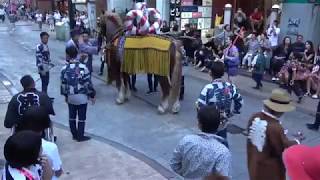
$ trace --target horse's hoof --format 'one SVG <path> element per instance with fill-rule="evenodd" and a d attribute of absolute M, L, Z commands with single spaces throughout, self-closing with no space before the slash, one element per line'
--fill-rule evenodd
<path fill-rule="evenodd" d="M 160 105 L 159 107 L 158 105 L 158 110 L 159 114 L 165 114 L 166 110 Z"/>
<path fill-rule="evenodd" d="M 123 104 L 124 102 L 124 100 L 118 99 L 116 99 L 116 103 L 119 105 Z"/>
<path fill-rule="evenodd" d="M 177 110 L 174 110 L 173 108 L 172 113 L 173 114 L 178 114 L 180 110 L 181 109 Z"/>
<path fill-rule="evenodd" d="M 181 108 L 181 106 L 179 102 L 177 102 L 173 105 L 172 109 L 172 113 L 175 114 L 179 113 L 179 112 Z"/>

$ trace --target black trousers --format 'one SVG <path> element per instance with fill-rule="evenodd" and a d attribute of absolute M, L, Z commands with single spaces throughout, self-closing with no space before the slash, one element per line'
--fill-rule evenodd
<path fill-rule="evenodd" d="M 105 63 L 104 61 L 101 61 L 100 69 L 100 73 L 103 74 Z"/>
<path fill-rule="evenodd" d="M 262 84 L 263 74 L 255 73 L 253 73 L 252 76 L 253 79 L 256 83 L 256 87 L 260 88 L 260 87 L 264 86 Z"/>
<path fill-rule="evenodd" d="M 149 91 L 154 92 L 152 91 L 157 91 L 158 81 L 158 76 L 156 75 L 151 74 L 147 74 L 148 83 Z M 153 80 L 152 78 L 153 76 Z"/>
<path fill-rule="evenodd" d="M 50 77 L 49 72 L 48 72 L 44 75 L 43 76 L 40 72 L 40 77 L 42 85 L 42 92 L 47 93 L 48 86 Z"/>
<path fill-rule="evenodd" d="M 220 137 L 224 138 L 224 142 L 220 142 L 223 144 L 228 148 L 229 148 L 229 146 L 227 138 L 227 128 L 226 128 L 222 130 L 217 132 L 216 135 L 220 136 Z"/>
<path fill-rule="evenodd" d="M 272 63 L 271 65 L 272 71 L 272 75 L 275 76 L 279 73 L 285 62 L 284 60 L 280 60 L 272 59 Z"/>
<path fill-rule="evenodd" d="M 3 23 L 5 20 L 5 15 L 0 15 L 0 19 L 2 20 Z"/>
<path fill-rule="evenodd" d="M 129 88 L 132 90 L 136 88 L 135 86 L 136 84 L 136 74 L 134 74 L 130 76 L 129 81 Z"/>
<path fill-rule="evenodd" d="M 181 83 L 180 94 L 179 99 L 182 100 L 184 99 L 184 93 L 185 89 L 184 84 L 184 76 L 182 76 Z"/>
<path fill-rule="evenodd" d="M 68 104 L 69 114 L 69 124 L 71 133 L 74 139 L 75 138 L 80 138 L 84 136 L 85 127 L 86 117 L 87 108 L 87 104 L 83 104 L 79 105 Z M 77 115 L 78 117 L 78 123 L 77 120 Z"/>

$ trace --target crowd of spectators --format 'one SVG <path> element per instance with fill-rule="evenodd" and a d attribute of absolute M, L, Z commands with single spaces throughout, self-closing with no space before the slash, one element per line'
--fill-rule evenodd
<path fill-rule="evenodd" d="M 262 81 L 266 76 L 274 82 L 279 84 L 281 88 L 285 88 L 289 93 L 294 92 L 298 99 L 299 104 L 304 96 L 310 96 L 315 99 L 319 98 L 320 87 L 319 64 L 319 45 L 315 48 L 311 40 L 304 41 L 303 35 L 298 34 L 294 43 L 290 36 L 284 37 L 282 41 L 279 39 L 280 33 L 279 22 L 276 20 L 271 24 L 263 28 L 263 17 L 257 8 L 248 18 L 240 8 L 236 13 L 234 19 L 234 25 L 223 25 L 216 28 L 218 31 L 208 42 L 195 49 L 190 49 L 187 45 L 186 51 L 196 69 L 198 69 L 203 72 L 208 72 L 213 61 L 223 61 L 226 66 L 226 71 L 231 82 L 238 73 L 240 71 L 252 73 L 252 78 L 258 84 L 252 88 L 259 89 L 263 88 Z M 186 32 L 188 32 L 188 25 L 186 25 Z"/>

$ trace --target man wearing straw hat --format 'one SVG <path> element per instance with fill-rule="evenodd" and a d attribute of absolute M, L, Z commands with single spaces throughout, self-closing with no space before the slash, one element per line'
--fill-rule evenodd
<path fill-rule="evenodd" d="M 249 121 L 248 128 L 247 153 L 248 161 L 248 167 L 250 178 L 250 180 L 285 180 L 286 177 L 285 168 L 282 161 L 282 154 L 285 149 L 295 144 L 299 144 L 302 139 L 302 136 L 292 141 L 288 139 L 279 119 L 285 112 L 289 112 L 295 110 L 295 106 L 292 104 L 290 96 L 285 92 L 279 89 L 273 90 L 270 98 L 263 101 L 264 105 L 264 109 L 260 112 L 253 115 Z"/>

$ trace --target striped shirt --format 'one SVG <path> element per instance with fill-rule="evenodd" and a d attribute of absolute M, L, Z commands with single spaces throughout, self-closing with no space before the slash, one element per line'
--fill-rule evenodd
<path fill-rule="evenodd" d="M 95 96 L 95 91 L 92 84 L 90 76 L 90 73 L 86 66 L 78 61 L 73 62 L 69 63 L 62 68 L 61 75 L 61 94 L 65 96 L 67 96 L 79 94 L 83 94 L 88 96 L 92 98 Z M 73 61 L 75 60 L 70 60 Z"/>
<path fill-rule="evenodd" d="M 232 84 L 228 82 L 225 82 L 221 79 L 216 79 L 211 83 L 206 85 L 202 90 L 198 99 L 196 103 L 200 109 L 203 106 L 209 105 L 213 105 L 217 107 L 219 109 L 224 111 L 227 115 L 231 113 L 232 100 L 234 103 L 234 110 L 238 112 L 241 108 L 243 103 L 243 99 L 235 85 Z"/>

